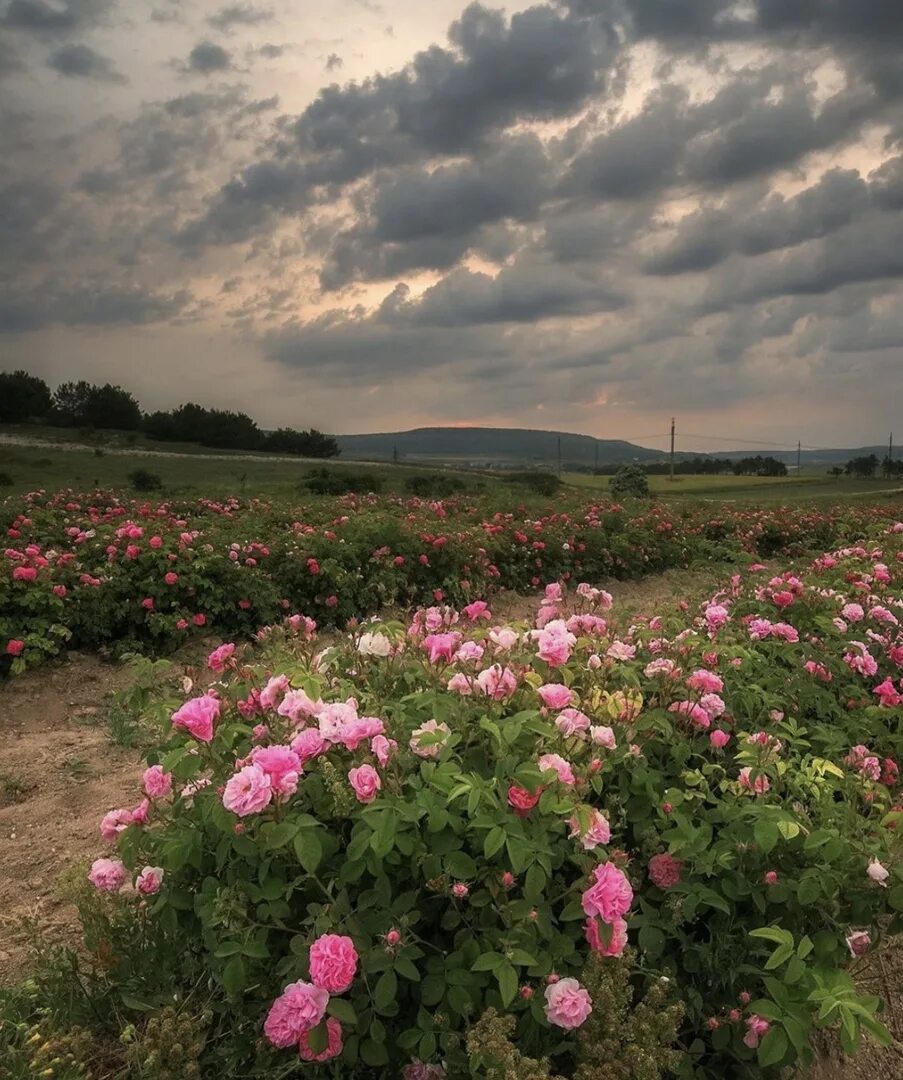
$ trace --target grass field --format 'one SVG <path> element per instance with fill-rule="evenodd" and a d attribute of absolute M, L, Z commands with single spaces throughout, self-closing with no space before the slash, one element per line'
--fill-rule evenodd
<path fill-rule="evenodd" d="M 436 474 L 437 468 L 396 465 L 371 465 L 364 463 L 221 453 L 194 446 L 191 452 L 182 452 L 180 444 L 143 443 L 134 447 L 116 445 L 114 453 L 109 443 L 102 447 L 74 447 L 61 445 L 21 446 L 0 441 L 0 470 L 12 483 L 0 485 L 0 496 L 38 489 L 53 490 L 106 488 L 129 489 L 129 475 L 139 468 L 159 476 L 164 495 L 204 495 L 215 499 L 230 495 L 281 495 L 297 497 L 305 491 L 305 481 L 313 470 L 324 468 L 351 472 L 385 491 L 404 491 L 410 478 L 423 473 Z M 469 488 L 486 484 L 486 478 L 471 474 L 457 474 Z M 367 490 L 367 482 L 356 484 L 357 490 Z"/>
<path fill-rule="evenodd" d="M 845 477 L 835 478 L 823 472 L 805 472 L 785 477 L 766 477 L 725 475 L 711 476 L 692 475 L 676 476 L 673 482 L 668 476 L 654 475 L 649 477 L 649 489 L 655 496 L 670 499 L 697 499 L 713 498 L 736 501 L 792 501 L 829 498 L 883 498 L 903 495 L 901 484 L 879 478 L 872 480 L 857 480 Z M 608 492 L 612 477 L 578 473 L 565 473 L 562 478 L 568 485 L 589 491 Z"/>

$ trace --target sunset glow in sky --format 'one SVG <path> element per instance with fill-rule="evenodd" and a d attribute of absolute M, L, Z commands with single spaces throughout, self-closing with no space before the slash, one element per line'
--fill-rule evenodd
<path fill-rule="evenodd" d="M 246 410 L 263 426 L 311 426 L 342 433 L 467 423 L 563 429 L 660 445 L 674 413 L 682 428 L 714 439 L 684 446 L 701 450 L 755 440 L 830 446 L 884 442 L 903 404 L 903 6 L 882 0 L 566 0 L 497 6 L 441 0 L 0 0 L 0 371 L 24 367 L 52 383 L 78 377 L 124 384 L 150 410 L 191 400 Z"/>

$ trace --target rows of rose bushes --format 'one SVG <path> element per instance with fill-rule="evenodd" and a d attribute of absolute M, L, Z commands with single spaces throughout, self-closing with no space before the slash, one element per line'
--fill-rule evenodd
<path fill-rule="evenodd" d="M 38 492 L 0 502 L 0 526 L 7 545 L 0 560 L 0 670 L 20 671 L 65 646 L 169 651 L 192 634 L 212 632 L 235 638 L 250 636 L 258 627 L 299 609 L 314 613 L 320 625 L 346 625 L 347 619 L 390 606 L 438 602 L 464 603 L 499 586 L 527 592 L 547 580 L 629 578 L 702 560 L 800 553 L 854 540 L 891 513 L 888 507 L 751 510 L 677 510 L 660 505 L 628 510 L 617 505 L 579 502 L 565 496 L 541 511 L 522 506 L 504 514 L 470 498 L 437 502 L 356 496 L 318 500 L 305 506 L 248 501 L 136 502 L 100 492 L 84 496 L 68 491 L 54 495 Z"/>
<path fill-rule="evenodd" d="M 546 586 L 532 625 L 499 625 L 486 601 L 420 608 L 408 624 L 370 622 L 323 649 L 312 617 L 298 614 L 263 632 L 253 650 L 227 642 L 209 655 L 210 674 L 163 710 L 160 738 L 130 807 L 109 811 L 99 828 L 107 849 L 88 874 L 113 925 L 134 918 L 142 930 L 103 958 L 103 975 L 147 1011 L 204 987 L 203 1075 L 278 1075 L 299 1058 L 322 1075 L 425 1079 L 487 1074 L 466 1055 L 466 1032 L 490 1009 L 513 1017 L 516 1049 L 571 1077 L 599 1054 L 584 1037 L 595 1007 L 585 974 L 591 955 L 606 966 L 628 963 L 635 988 L 666 985 L 685 1016 L 675 1040 L 685 1077 L 765 1077 L 809 1057 L 812 1029 L 831 1026 L 851 1052 L 864 1029 L 885 1040 L 878 998 L 858 993 L 848 970 L 898 928 L 903 907 L 900 766 L 903 688 L 903 523 L 875 526 L 869 539 L 818 557 L 804 570 L 776 575 L 752 561 L 698 608 L 682 601 L 625 624 L 609 594 L 588 584 Z"/>

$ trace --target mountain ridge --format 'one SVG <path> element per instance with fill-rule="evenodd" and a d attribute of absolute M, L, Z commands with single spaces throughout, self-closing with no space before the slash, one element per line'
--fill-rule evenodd
<path fill-rule="evenodd" d="M 604 439 L 577 433 L 543 429 L 486 427 L 474 425 L 466 427 L 433 426 L 397 431 L 335 436 L 345 458 L 372 458 L 376 460 L 392 460 L 396 454 L 399 460 L 416 461 L 465 460 L 474 464 L 541 465 L 557 464 L 559 456 L 563 465 L 600 466 L 631 462 L 659 462 L 668 459 L 668 451 L 650 448 L 622 439 Z M 804 465 L 831 465 L 873 453 L 881 459 L 886 455 L 886 447 L 876 445 L 854 448 L 840 447 L 801 451 L 800 459 Z M 789 465 L 796 464 L 797 450 L 771 450 L 764 446 L 751 449 L 699 451 L 676 450 L 676 460 L 704 457 L 717 457 L 731 460 L 758 455 L 775 457 Z"/>

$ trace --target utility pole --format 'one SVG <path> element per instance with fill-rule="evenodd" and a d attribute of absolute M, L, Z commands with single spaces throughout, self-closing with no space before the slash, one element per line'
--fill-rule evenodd
<path fill-rule="evenodd" d="M 674 482 L 675 456 L 675 420 L 672 416 L 670 435 L 670 481 Z"/>
<path fill-rule="evenodd" d="M 797 456 L 797 474 L 799 477 L 801 470 L 801 441 L 798 441 Z"/>

